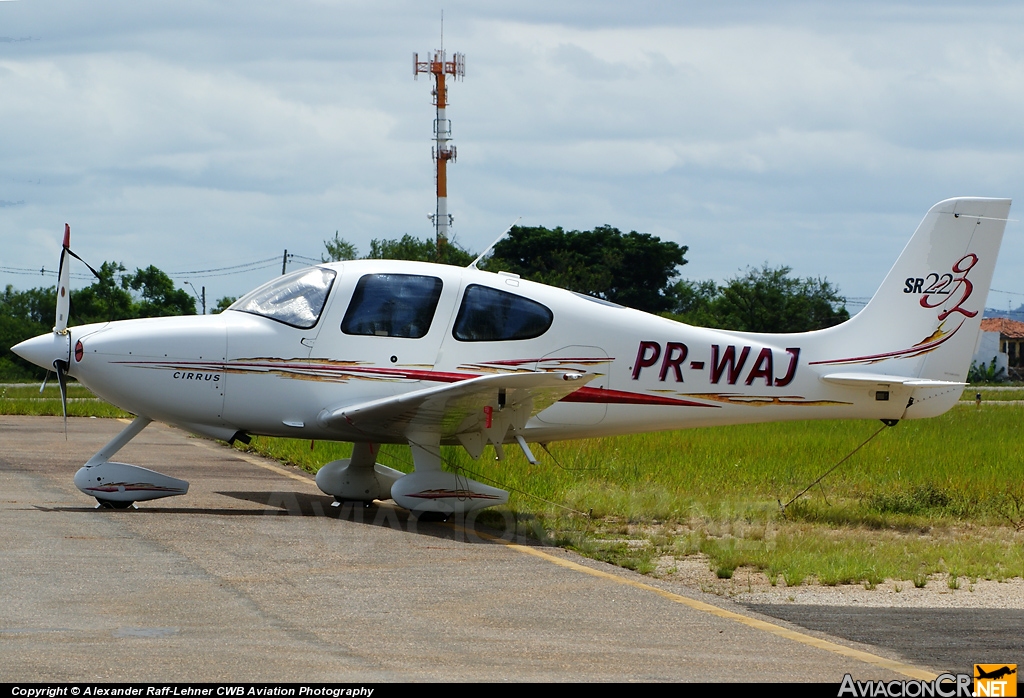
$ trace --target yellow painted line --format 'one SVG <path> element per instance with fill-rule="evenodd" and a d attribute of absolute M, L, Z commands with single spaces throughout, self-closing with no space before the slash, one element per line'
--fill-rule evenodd
<path fill-rule="evenodd" d="M 938 675 L 923 668 L 895 660 L 888 659 L 863 651 L 847 647 L 722 608 L 661 589 L 655 586 L 587 566 L 561 558 L 534 547 L 514 543 L 477 531 L 473 533 L 491 541 L 503 544 L 519 552 L 540 558 L 566 568 L 616 583 L 655 593 L 663 598 L 718 617 L 726 619 L 800 643 L 905 675 L 912 678 L 927 681 L 934 681 Z"/>

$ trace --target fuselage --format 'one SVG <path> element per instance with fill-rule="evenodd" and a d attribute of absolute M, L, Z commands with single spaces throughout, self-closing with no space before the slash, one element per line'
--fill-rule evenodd
<path fill-rule="evenodd" d="M 531 442 L 681 428 L 779 420 L 927 416 L 949 408 L 961 391 L 949 387 L 933 390 L 930 409 L 907 415 L 909 388 L 901 386 L 845 386 L 820 379 L 859 355 L 850 342 L 856 326 L 792 335 L 751 334 L 694 327 L 506 274 L 414 262 L 367 260 L 319 265 L 270 282 L 218 315 L 129 320 L 70 328 L 69 373 L 103 398 L 131 412 L 227 440 L 239 432 L 313 439 L 366 441 L 360 432 L 318 422 L 318 416 L 328 410 L 487 374 L 570 370 L 594 376 L 584 387 L 532 417 L 522 435 Z"/>

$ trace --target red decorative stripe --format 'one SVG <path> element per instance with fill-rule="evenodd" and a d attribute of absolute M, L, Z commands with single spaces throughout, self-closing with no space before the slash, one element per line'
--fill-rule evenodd
<path fill-rule="evenodd" d="M 479 365 L 507 365 L 514 366 L 538 362 L 571 362 L 575 361 L 582 362 L 601 362 L 601 363 L 613 361 L 615 359 L 603 357 L 546 357 L 542 358 L 520 359 L 488 361 L 479 362 Z"/>
<path fill-rule="evenodd" d="M 936 340 L 911 347 L 906 349 L 885 353 L 865 356 L 831 360 L 811 361 L 808 365 L 862 363 L 880 361 L 889 358 L 898 358 L 906 356 L 914 356 L 932 351 L 956 334 L 962 324 L 948 334 Z"/>
<path fill-rule="evenodd" d="M 443 383 L 455 383 L 478 377 L 485 374 L 463 373 L 383 367 L 370 367 L 298 362 L 252 362 L 246 361 L 224 362 L 134 362 L 126 362 L 135 365 L 155 365 L 180 370 L 205 368 L 210 371 L 223 370 L 237 370 L 292 371 L 313 374 L 326 372 L 383 376 Z M 703 407 L 721 407 L 718 405 L 683 399 L 598 388 L 583 387 L 563 398 L 562 402 Z"/>
<path fill-rule="evenodd" d="M 138 483 L 129 484 L 125 483 L 113 483 L 100 486 L 86 488 L 91 492 L 101 492 L 108 493 L 119 492 L 123 486 L 124 491 L 133 492 L 145 491 L 146 492 L 181 492 L 182 488 L 167 487 Z"/>
<path fill-rule="evenodd" d="M 467 490 L 442 490 L 441 489 L 424 491 L 417 493 L 405 495 L 412 498 L 433 499 L 444 499 L 448 498 L 469 499 L 487 499 L 494 500 L 499 498 L 496 496 L 483 493 L 478 493 Z"/>
<path fill-rule="evenodd" d="M 443 372 L 437 371 L 383 367 L 365 367 L 346 365 L 335 365 L 315 363 L 281 362 L 250 362 L 242 361 L 220 362 L 176 362 L 172 363 L 159 361 L 120 361 L 115 363 L 142 366 L 152 366 L 165 367 L 169 370 L 186 370 L 229 371 L 243 369 L 261 369 L 266 372 L 279 371 L 289 371 L 314 375 L 320 373 L 332 373 L 373 375 L 451 383 L 478 377 L 480 374 Z"/>
<path fill-rule="evenodd" d="M 710 404 L 688 400 L 636 393 L 598 388 L 583 387 L 567 396 L 562 398 L 561 402 L 602 403 L 607 404 L 628 404 L 703 407 L 709 407 L 720 408 L 720 405 Z"/>

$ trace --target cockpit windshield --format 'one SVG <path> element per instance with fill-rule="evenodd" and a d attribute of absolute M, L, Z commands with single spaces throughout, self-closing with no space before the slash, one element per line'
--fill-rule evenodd
<path fill-rule="evenodd" d="M 296 271 L 278 278 L 244 296 L 231 305 L 228 309 L 252 314 L 268 318 L 301 329 L 309 329 L 316 325 L 323 310 L 336 276 L 336 271 L 320 267 L 313 267 Z"/>

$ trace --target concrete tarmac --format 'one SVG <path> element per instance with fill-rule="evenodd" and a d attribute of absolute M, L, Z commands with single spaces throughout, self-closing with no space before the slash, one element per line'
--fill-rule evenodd
<path fill-rule="evenodd" d="M 761 605 L 747 604 L 748 609 L 852 641 L 890 648 L 911 662 L 929 666 L 938 672 L 972 673 L 974 663 L 1024 663 L 1024 637 L 1021 632 L 1024 622 L 1024 611 L 1017 609 L 965 608 L 884 608 L 790 604 L 784 605 Z"/>
<path fill-rule="evenodd" d="M 115 458 L 190 481 L 189 494 L 140 504 L 138 510 L 100 510 L 71 483 L 76 469 L 125 425 L 117 420 L 69 419 L 66 442 L 60 418 L 0 416 L 0 681 L 134 681 L 138 682 L 325 681 L 809 681 L 839 683 L 846 672 L 858 680 L 924 677 L 929 672 L 903 663 L 897 650 L 845 640 L 767 617 L 717 597 L 676 587 L 557 549 L 510 545 L 487 537 L 485 529 L 418 522 L 387 502 L 370 508 L 334 508 L 309 476 L 159 424 L 151 424 Z"/>

